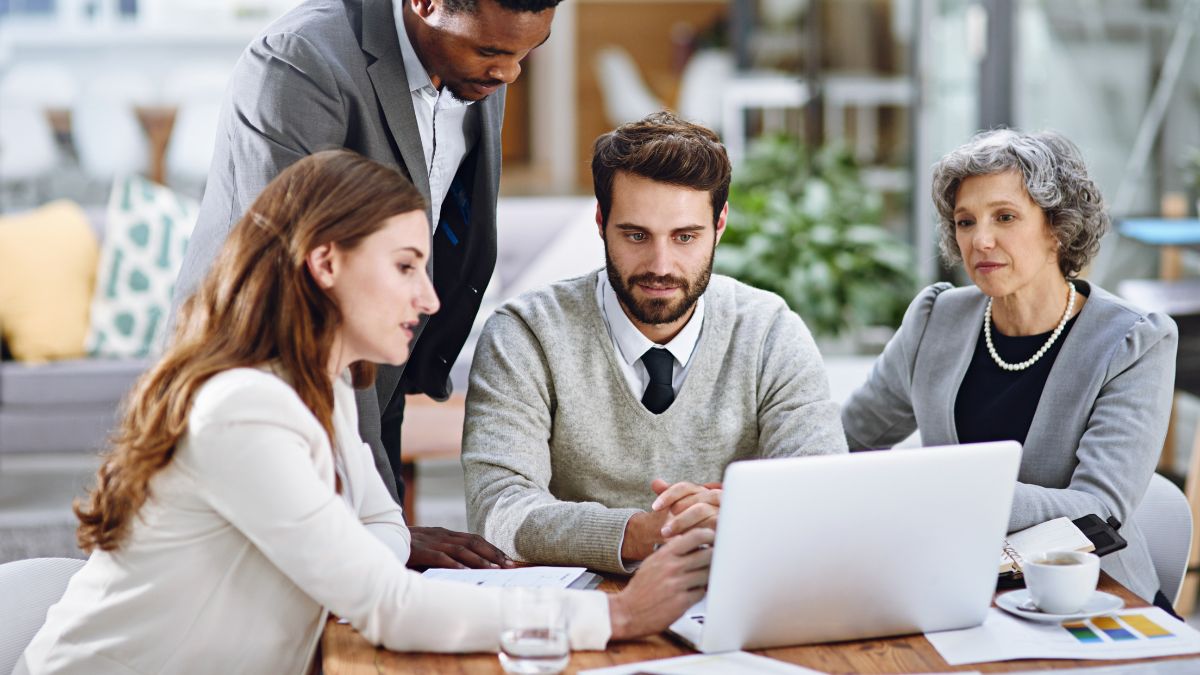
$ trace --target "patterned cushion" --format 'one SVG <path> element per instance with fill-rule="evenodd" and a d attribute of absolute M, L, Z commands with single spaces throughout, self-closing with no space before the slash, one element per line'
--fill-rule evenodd
<path fill-rule="evenodd" d="M 116 180 L 109 200 L 105 237 L 101 252 L 91 310 L 91 323 L 86 345 L 89 355 L 99 357 L 144 357 L 158 350 L 165 335 L 174 283 L 198 212 L 198 203 L 139 176 L 132 176 Z"/>

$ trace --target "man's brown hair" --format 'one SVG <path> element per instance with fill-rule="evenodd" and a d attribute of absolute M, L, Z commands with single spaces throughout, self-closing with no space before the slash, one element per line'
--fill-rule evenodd
<path fill-rule="evenodd" d="M 597 138 L 595 142 L 592 163 L 593 184 L 603 223 L 606 227 L 612 203 L 612 191 L 615 175 L 622 171 L 659 182 L 709 192 L 711 198 L 714 227 L 727 200 L 731 178 L 731 164 L 725 149 L 715 132 L 702 126 L 684 121 L 668 110 L 652 114 L 638 121 L 625 124 Z"/>

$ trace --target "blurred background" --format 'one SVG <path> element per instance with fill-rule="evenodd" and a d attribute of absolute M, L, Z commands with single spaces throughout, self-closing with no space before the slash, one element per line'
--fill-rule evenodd
<path fill-rule="evenodd" d="M 1194 508 L 1200 499 L 1197 419 L 1200 365 L 1193 339 L 1200 329 L 1200 0 L 566 0 L 557 11 L 552 38 L 527 59 L 523 76 L 508 91 L 499 218 L 500 260 L 480 321 L 499 303 L 524 290 L 603 265 L 602 246 L 595 233 L 588 163 L 593 139 L 614 126 L 666 107 L 719 131 L 735 163 L 730 229 L 718 252 L 717 269 L 782 295 L 817 334 L 836 397 L 845 398 L 863 378 L 918 288 L 937 280 L 966 281 L 937 261 L 929 167 L 977 131 L 1000 126 L 1060 130 L 1079 145 L 1113 212 L 1115 227 L 1086 277 L 1147 306 L 1169 311 L 1182 327 L 1175 412 L 1159 471 L 1186 485 Z M 227 75 L 253 36 L 296 3 L 289 0 L 0 0 L 0 432 L 0 562 L 35 555 L 83 555 L 74 549 L 69 501 L 87 487 L 119 401 L 160 343 L 173 280 L 203 191 Z M 405 425 L 409 475 L 423 484 L 409 515 L 417 523 L 466 528 L 455 441 L 423 433 L 419 416 Z M 455 371 L 456 389 L 462 392 L 471 352 L 469 344 Z"/>

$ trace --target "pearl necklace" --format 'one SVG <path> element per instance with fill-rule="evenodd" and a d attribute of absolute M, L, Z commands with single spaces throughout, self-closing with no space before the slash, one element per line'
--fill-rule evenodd
<path fill-rule="evenodd" d="M 1064 329 L 1073 311 L 1076 298 L 1076 287 L 1068 281 L 1069 291 L 1067 305 L 1063 315 L 1060 321 L 1045 344 L 1031 357 L 1026 361 L 1015 364 L 1009 364 L 1001 358 L 994 347 L 991 330 L 992 316 L 992 298 L 989 298 L 985 311 L 984 326 L 986 345 L 993 360 L 999 367 L 1007 371 L 1019 371 L 1027 369 L 1039 360 L 1051 347 L 1056 341 Z"/>

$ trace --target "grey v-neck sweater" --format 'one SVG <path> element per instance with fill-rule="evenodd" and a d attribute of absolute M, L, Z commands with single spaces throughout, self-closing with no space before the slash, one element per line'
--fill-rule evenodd
<path fill-rule="evenodd" d="M 528 293 L 503 305 L 486 323 L 474 358 L 467 398 L 462 460 L 465 469 L 469 527 L 516 558 L 535 563 L 581 565 L 604 571 L 626 571 L 619 554 L 627 519 L 653 502 L 650 480 L 719 482 L 728 463 L 743 459 L 847 452 L 837 406 L 831 399 L 822 361 L 805 323 L 776 296 L 715 274 L 706 293 L 706 316 L 690 369 L 672 405 L 658 416 L 648 411 L 627 387 L 594 297 L 599 271 Z"/>

